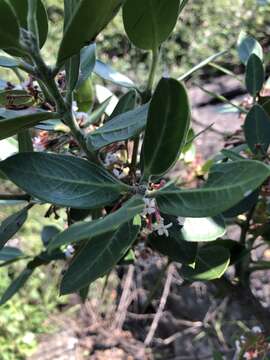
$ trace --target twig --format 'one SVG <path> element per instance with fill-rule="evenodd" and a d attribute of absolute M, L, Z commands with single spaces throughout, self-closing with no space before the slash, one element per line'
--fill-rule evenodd
<path fill-rule="evenodd" d="M 168 272 L 163 292 L 158 309 L 147 336 L 144 342 L 145 345 L 148 346 L 150 345 L 152 341 L 156 331 L 166 305 L 168 296 L 169 296 L 170 289 L 173 277 L 173 269 L 171 264 L 168 269 Z"/>

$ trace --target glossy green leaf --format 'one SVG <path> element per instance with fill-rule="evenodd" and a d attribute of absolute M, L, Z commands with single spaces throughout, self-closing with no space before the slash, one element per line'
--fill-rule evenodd
<path fill-rule="evenodd" d="M 264 83 L 265 73 L 263 64 L 260 58 L 255 54 L 251 54 L 248 61 L 246 71 L 246 86 L 249 93 L 254 97 L 260 92 L 262 88 Z"/>
<path fill-rule="evenodd" d="M 244 126 L 244 131 L 246 140 L 249 147 L 251 151 L 255 154 L 264 154 L 266 153 L 270 143 L 270 116 L 266 112 L 261 106 L 256 104 L 252 108 L 249 112 L 246 118 Z"/>
<path fill-rule="evenodd" d="M 48 20 L 46 8 L 41 0 L 37 0 L 37 24 L 38 28 L 39 40 L 40 47 L 42 47 L 46 41 L 48 33 Z M 25 29 L 28 29 L 27 21 L 28 7 L 28 0 L 9 0 L 9 1 L 13 8 L 19 21 L 21 27 Z"/>
<path fill-rule="evenodd" d="M 244 213 L 252 209 L 253 206 L 257 203 L 260 192 L 258 189 L 253 192 L 252 192 L 242 200 L 234 206 L 231 208 L 225 211 L 222 215 L 226 218 L 232 218 Z"/>
<path fill-rule="evenodd" d="M 77 87 L 81 87 L 80 86 L 84 81 L 90 77 L 95 67 L 96 59 L 96 47 L 95 43 L 90 45 L 83 48 L 82 49 L 80 53 L 80 60 L 79 79 L 77 85 Z"/>
<path fill-rule="evenodd" d="M 115 70 L 110 66 L 106 64 L 99 60 L 96 60 L 95 68 L 94 69 L 94 73 L 106 81 L 108 81 L 120 86 L 128 88 L 135 88 L 135 85 L 133 81 L 126 76 Z"/>
<path fill-rule="evenodd" d="M 0 67 L 9 68 L 17 68 L 19 64 L 19 61 L 10 57 L 2 56 L 0 56 Z"/>
<path fill-rule="evenodd" d="M 249 59 L 249 58 L 252 54 L 256 54 L 262 61 L 263 59 L 263 51 L 261 46 L 253 37 L 242 34 L 240 37 L 237 48 L 240 59 L 244 65 L 246 65 Z"/>
<path fill-rule="evenodd" d="M 161 175 L 167 172 L 175 163 L 179 158 L 182 148 L 185 144 L 190 124 L 190 109 L 188 97 L 185 87 L 181 83 L 176 80 L 172 79 L 163 78 L 159 83 L 151 101 L 149 109 L 143 147 L 144 176 L 148 177 L 152 175 Z"/>
<path fill-rule="evenodd" d="M 146 104 L 128 112 L 122 114 L 112 119 L 108 122 L 102 127 L 93 132 L 89 136 L 90 142 L 96 151 L 104 147 L 113 143 L 122 141 L 130 139 L 135 137 L 141 133 L 145 127 L 146 123 L 149 106 L 149 104 Z"/>
<path fill-rule="evenodd" d="M 186 280 L 195 281 L 208 281 L 216 279 L 221 278 L 227 269 L 230 263 L 230 251 L 220 246 L 206 246 L 199 249 L 195 262 L 195 266 L 188 266 L 184 265 L 181 269 L 180 273 Z"/>
<path fill-rule="evenodd" d="M 156 250 L 162 254 L 166 256 L 171 260 L 177 262 L 187 264 L 191 264 L 195 262 L 197 251 L 197 244 L 193 243 L 188 243 L 184 241 L 178 241 L 173 237 L 160 236 L 154 233 L 148 237 L 148 241 L 152 248 Z"/>
<path fill-rule="evenodd" d="M 60 291 L 62 295 L 68 294 L 77 291 L 90 284 L 99 278 L 107 274 L 127 252 L 137 237 L 140 227 L 133 225 L 132 221 L 119 227 L 115 232 L 110 232 L 97 237 L 95 237 L 88 241 L 75 258 L 63 278 Z"/>
<path fill-rule="evenodd" d="M 58 56 L 58 64 L 64 63 L 67 59 L 76 54 L 86 45 L 95 40 L 96 37 L 111 20 L 116 14 L 122 4 L 122 0 L 79 0 L 73 10 L 72 16 L 68 22 L 64 32 L 64 35 L 60 45 Z"/>
<path fill-rule="evenodd" d="M 6 246 L 1 250 L 0 251 L 0 262 L 9 262 L 14 260 L 17 259 L 24 257 L 24 256 L 23 252 L 19 249 L 15 247 Z"/>
<path fill-rule="evenodd" d="M 47 247 L 53 238 L 60 233 L 61 230 L 58 227 L 50 225 L 48 226 L 44 226 L 41 233 L 41 239 L 44 246 Z"/>
<path fill-rule="evenodd" d="M 11 284 L 7 289 L 2 296 L 0 301 L 0 305 L 3 305 L 15 295 L 25 284 L 32 274 L 33 273 L 33 269 L 26 268 Z"/>
<path fill-rule="evenodd" d="M 214 241 L 218 238 L 223 236 L 226 232 L 226 226 L 224 221 L 222 217 L 218 216 L 213 218 L 187 218 L 183 219 L 183 227 L 180 229 L 179 234 L 180 239 L 191 242 L 207 242 Z"/>
<path fill-rule="evenodd" d="M 234 240 L 226 239 L 220 239 L 216 241 L 212 243 L 211 242 L 211 246 L 215 245 L 224 247 L 230 251 L 230 265 L 232 265 L 236 263 L 240 260 L 247 254 L 248 250 L 242 245 L 238 242 Z"/>
<path fill-rule="evenodd" d="M 120 98 L 118 103 L 115 108 L 108 120 L 109 121 L 117 116 L 125 113 L 129 111 L 134 110 L 136 103 L 136 98 L 137 94 L 135 90 L 133 89 L 129 91 Z"/>
<path fill-rule="evenodd" d="M 195 189 L 179 189 L 173 186 L 166 187 L 162 190 L 156 192 L 151 196 L 155 196 L 160 209 L 163 213 L 176 216 L 189 217 L 204 217 L 215 216 L 232 207 L 256 189 L 269 177 L 270 173 L 269 167 L 258 161 L 252 161 L 245 160 L 236 162 L 220 164 L 213 169 L 208 181 L 204 187 Z"/>
<path fill-rule="evenodd" d="M 7 138 L 14 135 L 22 130 L 26 129 L 27 128 L 33 127 L 40 122 L 45 121 L 51 119 L 55 119 L 60 116 L 56 113 L 44 112 L 46 113 L 39 113 L 26 115 L 13 118 L 0 119 L 0 140 Z"/>
<path fill-rule="evenodd" d="M 0 163 L 0 169 L 8 178 L 25 191 L 35 197 L 43 201 L 61 206 L 83 209 L 97 208 L 109 204 L 118 198 L 123 192 L 127 191 L 128 186 L 119 181 L 102 168 L 85 160 L 71 156 L 60 155 L 41 153 L 21 153 L 7 159 Z"/>
<path fill-rule="evenodd" d="M 16 234 L 23 225 L 27 219 L 28 213 L 28 207 L 27 207 L 10 216 L 1 223 L 0 228 L 0 250 L 2 249 L 7 242 L 9 240 Z"/>
<path fill-rule="evenodd" d="M 99 124 L 99 123 L 101 120 L 102 115 L 104 115 L 105 111 L 107 108 L 111 100 L 111 98 L 108 98 L 100 104 L 99 104 L 95 110 L 90 113 L 87 119 L 83 124 L 82 127 L 85 128 L 92 124 Z"/>
<path fill-rule="evenodd" d="M 0 3 L 0 49 L 4 49 L 9 48 L 15 49 L 19 47 L 19 40 L 20 34 L 19 25 L 16 16 L 8 2 L 9 1 L 3 0 L 1 0 Z"/>
<path fill-rule="evenodd" d="M 77 242 L 99 236 L 105 233 L 115 231 L 124 223 L 128 222 L 143 211 L 144 207 L 144 203 L 141 196 L 134 196 L 129 200 L 118 210 L 112 213 L 101 219 L 85 222 L 80 222 L 73 225 L 63 232 L 59 234 L 53 240 L 50 244 L 49 249 L 50 250 L 58 248 L 63 245 L 69 244 L 73 242 Z"/>
<path fill-rule="evenodd" d="M 179 9 L 179 0 L 135 0 L 127 0 L 123 7 L 123 19 L 126 32 L 131 42 L 136 46 L 142 49 L 148 50 L 152 49 L 153 50 L 158 48 L 169 36 L 173 30 L 177 22 Z"/>

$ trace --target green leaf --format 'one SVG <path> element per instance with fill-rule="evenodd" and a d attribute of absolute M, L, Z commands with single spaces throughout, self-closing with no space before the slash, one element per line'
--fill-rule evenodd
<path fill-rule="evenodd" d="M 24 256 L 23 252 L 19 249 L 15 247 L 5 246 L 0 252 L 0 261 L 3 262 L 9 262 L 16 259 L 21 258 Z"/>
<path fill-rule="evenodd" d="M 24 208 L 18 212 L 10 216 L 1 223 L 0 228 L 0 250 L 2 249 L 7 242 L 9 240 L 16 234 L 23 225 L 27 219 L 29 207 L 26 207 Z"/>
<path fill-rule="evenodd" d="M 188 97 L 185 87 L 181 83 L 176 80 L 163 78 L 159 83 L 151 101 L 149 109 L 143 147 L 144 176 L 148 177 L 152 175 L 161 175 L 167 172 L 175 163 L 179 157 L 183 146 L 185 145 L 186 137 L 189 129 L 190 121 L 190 109 Z"/>
<path fill-rule="evenodd" d="M 92 124 L 97 124 L 100 122 L 101 118 L 101 117 L 105 112 L 111 100 L 111 97 L 110 97 L 97 106 L 97 107 L 94 111 L 90 113 L 87 119 L 83 124 L 82 127 L 85 128 Z"/>
<path fill-rule="evenodd" d="M 11 284 L 7 289 L 3 295 L 0 301 L 0 305 L 3 305 L 15 295 L 25 284 L 32 274 L 33 273 L 33 269 L 26 268 Z"/>
<path fill-rule="evenodd" d="M 15 106 L 20 109 L 21 108 L 29 107 L 33 105 L 35 102 L 35 100 L 27 91 L 23 90 L 19 90 L 15 89 L 16 90 L 6 90 L 0 91 L 0 106 L 9 108 L 11 106 Z"/>
<path fill-rule="evenodd" d="M 255 54 L 251 54 L 248 61 L 246 71 L 246 86 L 249 93 L 254 97 L 260 92 L 262 88 L 264 83 L 265 73 L 263 64 L 259 57 Z"/>
<path fill-rule="evenodd" d="M 255 104 L 249 112 L 246 118 L 244 126 L 244 131 L 246 140 L 249 147 L 251 151 L 255 154 L 264 154 L 266 153 L 270 143 L 270 118 L 262 106 Z"/>
<path fill-rule="evenodd" d="M 132 89 L 122 96 L 117 104 L 108 121 L 112 120 L 114 118 L 119 115 L 123 114 L 129 111 L 134 110 L 136 103 L 136 98 L 137 94 L 135 90 L 133 89 Z"/>
<path fill-rule="evenodd" d="M 128 88 L 135 88 L 135 85 L 133 81 L 126 76 L 113 69 L 113 68 L 99 60 L 96 60 L 95 68 L 94 69 L 94 73 L 106 81 L 108 81 L 120 86 Z"/>
<path fill-rule="evenodd" d="M 242 245 L 238 242 L 234 240 L 226 239 L 219 239 L 212 243 L 211 242 L 211 246 L 215 245 L 224 247 L 230 251 L 230 265 L 232 265 L 238 262 L 241 258 L 247 254 L 248 250 Z"/>
<path fill-rule="evenodd" d="M 137 237 L 140 227 L 133 225 L 132 221 L 121 226 L 114 232 L 110 232 L 93 238 L 88 241 L 75 258 L 63 278 L 60 291 L 62 295 L 63 295 L 75 292 L 92 283 L 99 278 L 107 274 L 127 252 Z"/>
<path fill-rule="evenodd" d="M 256 189 L 269 177 L 270 173 L 269 167 L 258 161 L 253 161 L 246 160 L 242 161 L 237 161 L 230 163 L 224 163 L 214 167 L 208 181 L 204 187 L 196 189 L 179 189 L 173 186 L 166 187 L 162 190 L 153 193 L 152 196 L 155 196 L 159 207 L 162 213 L 176 216 L 189 217 L 204 217 L 215 216 L 232 207 Z"/>
<path fill-rule="evenodd" d="M 231 208 L 225 211 L 222 215 L 226 218 L 232 218 L 244 213 L 252 209 L 253 206 L 257 203 L 260 192 L 258 189 L 257 189 L 238 203 Z"/>
<path fill-rule="evenodd" d="M 55 226 L 51 226 L 52 225 L 48 226 L 44 226 L 41 233 L 41 239 L 44 246 L 47 247 L 53 238 L 60 233 L 61 230 L 57 227 Z"/>
<path fill-rule="evenodd" d="M 209 242 L 214 241 L 218 238 L 223 236 L 226 232 L 226 226 L 224 221 L 222 217 L 218 216 L 213 218 L 185 218 L 183 221 L 183 227 L 180 229 L 179 234 L 180 239 L 191 242 Z"/>
<path fill-rule="evenodd" d="M 122 114 L 112 119 L 108 122 L 102 127 L 93 132 L 88 136 L 89 140 L 89 143 L 93 146 L 96 151 L 104 147 L 113 143 L 123 141 L 135 137 L 141 133 L 145 127 L 146 123 L 149 106 L 149 104 L 146 104 L 135 109 Z"/>
<path fill-rule="evenodd" d="M 188 266 L 184 265 L 181 269 L 180 273 L 186 280 L 195 281 L 208 281 L 216 279 L 221 278 L 227 269 L 230 263 L 230 251 L 220 246 L 207 246 L 199 249 L 195 263 L 195 267 Z"/>
<path fill-rule="evenodd" d="M 169 37 L 175 26 L 178 18 L 179 6 L 179 0 L 169 0 L 171 1 L 163 0 L 127 0 L 123 7 L 123 18 L 125 30 L 131 42 L 138 47 L 145 50 L 156 49 Z"/>
<path fill-rule="evenodd" d="M 40 153 L 21 153 L 7 159 L 0 163 L 0 170 L 12 181 L 18 186 L 33 196 L 43 201 L 61 206 L 83 209 L 95 209 L 111 203 L 119 197 L 121 193 L 126 191 L 130 188 L 116 179 L 102 168 L 85 160 L 71 156 Z"/>
<path fill-rule="evenodd" d="M 19 42 L 20 34 L 19 25 L 16 17 L 11 7 L 7 1 L 6 0 L 2 0 L 1 2 L 0 0 L 0 48 L 2 49 L 13 48 L 18 48 L 19 46 Z"/>
<path fill-rule="evenodd" d="M 33 127 L 40 122 L 45 121 L 51 119 L 57 119 L 58 116 L 59 118 L 59 114 L 55 113 L 45 112 L 43 113 L 38 113 L 21 116 L 13 118 L 0 119 L 0 140 L 10 137 L 27 128 Z"/>
<path fill-rule="evenodd" d="M 66 230 L 57 235 L 50 244 L 49 249 L 50 251 L 54 249 L 59 248 L 60 246 L 69 244 L 73 242 L 77 242 L 99 236 L 105 233 L 115 231 L 124 223 L 128 222 L 143 211 L 144 207 L 144 203 L 141 196 L 134 196 L 129 200 L 118 210 L 112 213 L 101 219 L 85 222 L 80 222 L 75 224 L 71 226 Z"/>
<path fill-rule="evenodd" d="M 80 53 L 80 60 L 79 79 L 77 84 L 77 88 L 85 81 L 90 77 L 95 67 L 96 59 L 96 44 L 92 44 L 83 48 L 82 49 Z"/>
<path fill-rule="evenodd" d="M 239 39 L 237 48 L 240 59 L 244 65 L 246 65 L 248 61 L 250 56 L 255 53 L 263 62 L 263 51 L 261 46 L 254 38 L 250 36 L 246 36 L 245 34 L 241 34 L 240 39 Z"/>
<path fill-rule="evenodd" d="M 37 2 L 37 22 L 39 37 L 39 42 L 41 49 L 47 39 L 48 33 L 48 18 L 46 9 L 42 1 L 40 0 L 36 0 Z M 13 8 L 19 21 L 21 27 L 25 29 L 28 29 L 27 21 L 28 7 L 28 0 L 9 0 L 9 1 Z"/>
<path fill-rule="evenodd" d="M 178 241 L 173 237 L 160 236 L 154 233 L 148 237 L 148 241 L 152 248 L 156 250 L 162 254 L 169 257 L 170 260 L 181 263 L 187 264 L 191 264 L 195 262 L 197 251 L 197 244 L 193 243 L 189 243 L 182 241 Z"/>
<path fill-rule="evenodd" d="M 69 58 L 74 55 L 79 53 L 84 46 L 95 40 L 96 37 L 111 20 L 116 14 L 122 4 L 122 0 L 81 0 L 76 2 L 76 5 L 73 10 L 72 15 L 66 26 L 63 38 L 61 42 L 58 57 L 58 64 L 62 64 Z"/>
<path fill-rule="evenodd" d="M 17 61 L 17 60 L 10 57 L 4 56 L 0 56 L 0 67 L 9 68 L 17 68 L 19 65 L 19 61 Z"/>
<path fill-rule="evenodd" d="M 19 152 L 32 152 L 34 151 L 33 146 L 31 134 L 29 130 L 23 130 L 18 133 L 18 140 L 19 148 Z"/>

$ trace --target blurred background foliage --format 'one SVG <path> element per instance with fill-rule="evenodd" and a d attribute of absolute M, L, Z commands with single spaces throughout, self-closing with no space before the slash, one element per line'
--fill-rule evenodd
<path fill-rule="evenodd" d="M 178 76 L 210 55 L 234 46 L 241 29 L 252 35 L 267 49 L 270 43 L 270 3 L 266 0 L 190 0 L 189 4 L 183 14 L 169 42 L 164 45 L 162 52 L 162 67 L 159 72 L 169 73 L 173 76 Z M 42 268 L 38 270 L 21 293 L 1 309 L 0 316 L 0 338 L 1 360 L 16 360 L 25 359 L 30 352 L 36 347 L 37 337 L 40 333 L 47 333 L 53 330 L 46 320 L 57 311 L 64 300 L 58 297 L 56 282 L 60 269 L 47 266 L 45 275 Z M 133 47 L 129 42 L 124 32 L 120 13 L 98 39 L 98 57 L 132 78 L 138 83 L 143 83 L 148 70 L 149 54 Z M 41 248 L 40 233 L 42 226 L 52 222 L 44 218 L 46 208 L 41 208 L 30 213 L 29 220 L 13 242 L 19 242 L 23 250 L 28 254 L 37 254 Z M 63 6 L 63 0 L 44 0 L 48 8 L 50 23 L 50 35 L 43 52 L 47 61 L 53 64 L 62 32 Z M 0 294 L 4 291 L 12 279 L 25 266 L 23 262 L 10 266 L 8 271 L 4 268 L 0 268 Z M 235 50 L 229 56 L 222 58 L 222 64 L 236 71 L 241 71 Z M 0 222 L 16 209 L 0 207 Z M 0 79 L 15 79 L 13 73 L 0 70 Z M 208 68 L 200 73 L 202 78 L 207 78 L 216 73 Z M 3 191 L 3 181 L 0 185 L 0 191 Z"/>

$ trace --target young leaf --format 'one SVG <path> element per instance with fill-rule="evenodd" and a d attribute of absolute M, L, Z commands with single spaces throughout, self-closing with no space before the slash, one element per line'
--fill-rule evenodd
<path fill-rule="evenodd" d="M 137 237 L 140 227 L 133 225 L 133 221 L 126 223 L 120 227 L 114 232 L 110 232 L 94 238 L 90 239 L 78 254 L 65 274 L 62 281 L 60 292 L 63 295 L 75 292 L 90 284 L 99 278 L 107 274 L 127 252 Z"/>
<path fill-rule="evenodd" d="M 260 186 L 270 175 L 270 171 L 269 167 L 260 162 L 256 161 L 243 160 L 229 163 L 218 164 L 213 171 L 210 176 L 208 181 L 204 187 L 196 189 L 179 189 L 173 186 L 170 186 L 153 194 L 156 198 L 159 207 L 162 213 L 176 216 L 189 217 L 202 217 L 215 216 L 232 207 L 249 194 Z"/>
<path fill-rule="evenodd" d="M 14 48 L 18 48 L 19 46 L 19 42 L 20 34 L 19 25 L 17 19 L 13 10 L 9 4 L 6 0 L 2 0 L 1 2 L 0 0 L 0 49 Z"/>
<path fill-rule="evenodd" d="M 97 107 L 92 113 L 91 111 L 87 119 L 83 124 L 82 127 L 85 128 L 92 124 L 97 124 L 100 122 L 101 118 L 101 117 L 105 112 L 105 111 L 109 104 L 111 100 L 111 98 L 109 98 L 107 99 L 97 106 Z"/>
<path fill-rule="evenodd" d="M 248 61 L 250 56 L 255 53 L 263 62 L 263 51 L 261 46 L 253 37 L 249 36 L 248 36 L 244 35 L 240 37 L 237 48 L 240 59 L 244 65 L 246 65 Z"/>
<path fill-rule="evenodd" d="M 143 148 L 143 154 L 144 174 L 145 178 L 154 175 L 161 175 L 167 172 L 175 163 L 179 157 L 183 146 L 185 145 L 186 137 L 189 129 L 190 121 L 190 109 L 188 97 L 185 87 L 181 83 L 176 80 L 163 78 L 159 83 L 151 101 L 149 109 Z"/>
<path fill-rule="evenodd" d="M 10 285 L 2 296 L 0 301 L 0 305 L 3 305 L 15 295 L 25 284 L 32 274 L 34 270 L 29 268 L 27 268 L 23 270 L 23 271 Z"/>
<path fill-rule="evenodd" d="M 116 117 L 117 116 L 125 113 L 129 111 L 134 110 L 136 103 L 136 98 L 137 94 L 135 90 L 133 89 L 129 91 L 120 98 L 118 103 L 115 108 L 108 120 L 109 121 Z"/>
<path fill-rule="evenodd" d="M 80 60 L 79 79 L 77 84 L 77 88 L 85 81 L 90 77 L 95 67 L 96 59 L 96 44 L 92 44 L 83 48 L 82 49 L 80 53 Z"/>
<path fill-rule="evenodd" d="M 108 81 L 120 86 L 128 88 L 135 88 L 135 85 L 133 81 L 126 76 L 113 69 L 113 68 L 97 59 L 94 70 L 94 73 L 106 81 Z"/>
<path fill-rule="evenodd" d="M 247 143 L 251 151 L 255 154 L 264 154 L 266 153 L 270 143 L 270 116 L 266 112 L 262 106 L 255 104 L 249 112 L 246 118 L 244 126 L 244 130 Z"/>
<path fill-rule="evenodd" d="M 46 41 L 48 33 L 48 21 L 47 12 L 42 0 L 36 0 L 37 2 L 37 22 L 39 38 L 39 42 L 41 49 Z M 28 29 L 27 19 L 28 9 L 28 0 L 9 0 L 9 1 L 13 8 L 19 21 L 21 27 L 25 29 Z"/>
<path fill-rule="evenodd" d="M 113 143 L 122 141 L 130 139 L 137 136 L 142 132 L 145 127 L 146 123 L 149 106 L 149 104 L 146 104 L 135 109 L 119 115 L 112 119 L 103 126 L 98 129 L 90 134 L 89 136 L 91 147 L 92 145 L 96 151 L 104 147 Z"/>
<path fill-rule="evenodd" d="M 189 266 L 184 265 L 181 269 L 180 273 L 186 280 L 193 281 L 208 281 L 216 279 L 221 278 L 227 269 L 230 263 L 230 251 L 220 246 L 207 246 L 199 249 L 195 263 L 195 267 Z"/>
<path fill-rule="evenodd" d="M 40 122 L 45 121 L 51 119 L 55 119 L 59 118 L 59 114 L 57 113 L 43 112 L 45 113 L 38 113 L 21 116 L 13 118 L 0 119 L 0 140 L 10 137 L 27 128 L 33 127 Z"/>
<path fill-rule="evenodd" d="M 135 0 L 127 0 L 123 7 L 123 19 L 126 33 L 133 44 L 138 47 L 145 50 L 156 49 L 169 37 L 175 26 L 178 18 L 179 6 L 179 0 Z"/>
<path fill-rule="evenodd" d="M 1 223 L 0 228 L 0 250 L 2 249 L 7 242 L 9 240 L 16 234 L 23 225 L 27 219 L 29 207 L 27 207 L 10 216 Z"/>
<path fill-rule="evenodd" d="M 129 200 L 118 210 L 112 213 L 101 219 L 96 220 L 89 222 L 80 222 L 73 225 L 63 232 L 59 234 L 53 240 L 50 244 L 49 249 L 50 251 L 54 249 L 59 248 L 60 246 L 69 244 L 73 242 L 77 242 L 99 236 L 105 233 L 115 231 L 124 223 L 131 221 L 134 217 L 142 212 L 144 208 L 144 203 L 141 196 L 134 196 Z"/>
<path fill-rule="evenodd" d="M 197 253 L 197 244 L 193 243 L 188 243 L 184 241 L 178 241 L 174 238 L 170 236 L 169 237 L 156 235 L 155 233 L 148 236 L 148 241 L 152 248 L 156 250 L 162 254 L 169 257 L 170 260 L 181 263 L 187 264 L 191 264 L 195 261 Z"/>
<path fill-rule="evenodd" d="M 264 82 L 265 73 L 263 64 L 259 57 L 255 54 L 251 54 L 248 61 L 247 65 L 246 74 L 246 86 L 249 93 L 254 97 L 260 92 L 263 86 Z"/>
<path fill-rule="evenodd" d="M 85 160 L 71 156 L 40 153 L 21 153 L 7 159 L 0 163 L 0 170 L 12 181 L 18 186 L 33 196 L 43 201 L 61 206 L 83 209 L 95 209 L 111 203 L 119 197 L 121 193 L 127 191 L 129 187 L 115 178 L 102 168 Z"/>
<path fill-rule="evenodd" d="M 111 20 L 116 14 L 122 4 L 122 0 L 81 0 L 76 2 L 76 5 L 73 10 L 72 16 L 68 22 L 64 32 L 64 35 L 60 47 L 58 55 L 58 64 L 60 65 L 64 63 L 67 59 L 76 54 L 86 45 L 95 40 L 96 37 Z"/>

